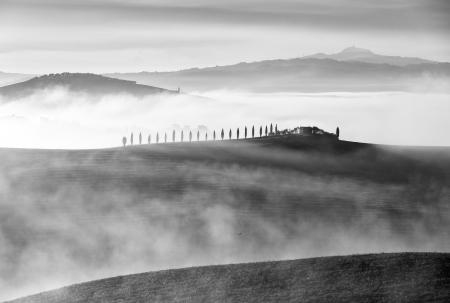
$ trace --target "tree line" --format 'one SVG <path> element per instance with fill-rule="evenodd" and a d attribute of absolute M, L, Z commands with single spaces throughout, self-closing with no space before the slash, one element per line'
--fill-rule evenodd
<path fill-rule="evenodd" d="M 235 133 L 236 135 L 235 140 L 254 138 L 260 138 L 270 136 L 278 135 L 287 133 L 284 131 L 280 132 L 276 123 L 274 127 L 272 123 L 269 125 L 259 126 L 259 130 L 253 125 L 249 130 L 246 125 L 243 129 L 243 137 L 240 137 L 240 128 L 238 127 Z M 168 143 L 168 135 L 166 131 L 161 137 L 158 131 L 153 139 L 151 134 L 148 135 L 147 140 L 147 144 L 158 143 Z M 227 138 L 225 131 L 222 127 L 221 131 L 216 133 L 216 130 L 213 130 L 210 140 L 214 141 L 219 140 L 226 140 Z M 181 130 L 179 137 L 179 142 L 193 142 L 193 134 L 191 130 L 187 133 L 186 131 L 186 139 L 184 130 Z M 172 130 L 172 135 L 171 142 L 177 142 L 177 135 L 176 130 Z M 201 135 L 200 130 L 197 130 L 196 137 L 196 141 L 201 141 Z M 130 138 L 129 145 L 134 145 L 134 135 L 135 134 L 131 133 Z M 228 132 L 228 140 L 232 140 L 233 133 L 231 127 Z M 122 143 L 124 147 L 127 145 L 127 138 L 125 135 L 122 139 Z M 138 136 L 138 144 L 142 144 L 142 133 L 140 132 Z M 203 138 L 203 141 L 208 141 L 208 132 L 206 131 Z M 337 126 L 335 136 L 339 139 L 339 128 Z"/>
<path fill-rule="evenodd" d="M 220 139 L 221 140 L 232 140 L 233 132 L 231 128 L 229 129 L 227 138 L 224 127 L 219 131 L 213 130 L 212 134 L 212 138 L 208 138 L 208 131 L 205 132 L 202 139 L 200 130 L 197 130 L 196 137 L 196 141 L 208 141 L 208 139 L 215 141 Z M 243 129 L 243 135 L 241 138 L 240 128 L 238 127 L 235 132 L 236 140 L 243 139 L 253 138 L 258 137 L 258 130 L 253 125 L 251 128 L 251 138 L 249 129 L 246 125 Z M 259 138 L 266 136 L 274 135 L 278 134 L 278 127 L 276 123 L 274 127 L 271 122 L 270 126 L 266 125 L 265 127 L 261 126 L 259 128 Z M 153 139 L 151 134 L 148 135 L 147 140 L 147 144 L 158 143 L 168 143 L 168 136 L 166 131 L 164 134 L 157 132 L 155 137 Z M 194 140 L 192 131 L 187 132 L 185 133 L 182 129 L 178 137 L 180 142 L 191 142 Z M 172 130 L 172 135 L 171 142 L 177 142 L 177 135 L 176 130 Z M 129 139 L 129 145 L 134 145 L 134 135 L 135 134 L 131 133 Z M 142 133 L 139 133 L 138 138 L 138 144 L 143 144 L 142 139 Z M 122 139 L 123 146 L 126 146 L 128 142 L 126 135 Z"/>

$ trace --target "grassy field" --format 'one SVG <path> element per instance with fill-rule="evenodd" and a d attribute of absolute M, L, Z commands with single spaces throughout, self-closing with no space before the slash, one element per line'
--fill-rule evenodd
<path fill-rule="evenodd" d="M 343 256 L 257 263 L 197 267 L 145 273 L 111 278 L 79 284 L 13 301 L 15 303 L 51 303 L 98 302 L 263 302 L 439 302 L 450 302 L 450 254 L 422 253 L 400 253 L 398 254 L 377 254 L 353 256 Z"/>
<path fill-rule="evenodd" d="M 417 251 L 432 252 L 449 252 L 450 208 L 450 148 L 391 147 L 292 136 L 267 138 L 251 141 L 144 145 L 125 148 L 90 150 L 38 150 L 0 149 L 0 300 L 5 300 L 81 282 L 114 276 L 172 268 L 366 253 Z M 417 261 L 429 256 L 419 254 Z M 380 255 L 389 259 L 390 255 Z"/>

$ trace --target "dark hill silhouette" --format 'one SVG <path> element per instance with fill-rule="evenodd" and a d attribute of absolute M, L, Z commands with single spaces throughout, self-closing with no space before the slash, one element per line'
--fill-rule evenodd
<path fill-rule="evenodd" d="M 2 87 L 0 87 L 0 95 L 7 97 L 23 97 L 34 93 L 39 90 L 60 87 L 67 88 L 70 92 L 79 93 L 83 93 L 95 95 L 104 95 L 125 93 L 137 96 L 143 96 L 151 94 L 164 93 L 176 93 L 162 88 L 138 84 L 133 81 L 122 80 L 89 73 L 63 73 L 61 74 L 52 74 L 36 77 L 26 81 Z"/>
<path fill-rule="evenodd" d="M 253 302 L 382 302 L 410 303 L 417 302 L 450 302 L 450 254 L 422 253 L 404 253 L 402 254 L 379 254 L 352 256 L 344 256 L 243 264 L 197 267 L 145 273 L 111 278 L 74 285 L 12 301 L 16 303 L 39 303 L 112 302 L 132 303 L 137 302 Z"/>
<path fill-rule="evenodd" d="M 248 63 L 244 62 L 232 65 L 189 69 L 171 72 L 156 72 L 122 73 L 108 74 L 108 76 L 123 79 L 136 81 L 143 84 L 150 83 L 161 86 L 174 88 L 180 86 L 185 90 L 240 89 L 265 92 L 280 91 L 363 91 L 396 90 L 401 91 L 420 90 L 424 78 L 431 79 L 437 78 L 442 79 L 450 79 L 450 63 L 431 62 L 423 59 L 376 55 L 369 51 L 353 48 L 349 48 L 336 55 L 315 55 L 299 58 L 279 60 L 268 60 Z"/>

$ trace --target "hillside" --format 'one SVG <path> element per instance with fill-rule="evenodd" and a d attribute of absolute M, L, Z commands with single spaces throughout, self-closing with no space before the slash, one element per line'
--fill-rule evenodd
<path fill-rule="evenodd" d="M 64 88 L 73 93 L 83 93 L 96 96 L 105 95 L 124 94 L 128 94 L 136 96 L 143 96 L 151 94 L 166 93 L 172 93 L 176 92 L 156 87 L 138 84 L 133 81 L 128 81 L 116 79 L 94 74 L 70 73 L 63 73 L 61 74 L 53 74 L 35 77 L 26 81 L 2 87 L 0 87 L 0 96 L 11 98 L 25 97 L 41 90 L 50 90 L 56 88 Z"/>
<path fill-rule="evenodd" d="M 170 268 L 366 253 L 414 251 L 449 251 L 450 210 L 448 206 L 450 190 L 450 154 L 448 148 L 426 148 L 379 146 L 351 142 L 292 136 L 288 137 L 270 137 L 247 142 L 228 141 L 157 144 L 98 150 L 42 150 L 0 149 L 0 233 L 2 237 L 0 260 L 0 301 L 86 281 L 109 277 Z"/>
<path fill-rule="evenodd" d="M 0 71 L 0 87 L 13 84 L 15 83 L 22 82 L 34 77 L 34 75 L 27 74 L 13 73 L 9 73 Z"/>
<path fill-rule="evenodd" d="M 380 254 L 318 258 L 271 262 L 199 267 L 152 272 L 118 277 L 84 283 L 12 301 L 16 303 L 55 303 L 94 302 L 216 302 L 368 302 L 448 302 L 450 298 L 450 254 L 422 253 L 404 253 L 400 254 Z"/>
<path fill-rule="evenodd" d="M 367 50 L 350 48 L 334 55 L 319 54 L 298 58 L 279 60 L 268 60 L 248 63 L 244 62 L 232 65 L 189 69 L 171 72 L 156 72 L 122 73 L 108 74 L 108 76 L 121 79 L 136 81 L 143 84 L 151 83 L 164 87 L 179 87 L 183 90 L 188 91 L 222 89 L 230 89 L 247 90 L 261 92 L 287 92 L 292 91 L 303 92 L 366 91 L 416 91 L 432 89 L 445 89 L 441 86 L 433 88 L 432 81 L 446 81 L 450 76 L 450 63 L 433 62 L 417 58 L 407 58 L 392 56 L 383 56 L 375 54 Z"/>

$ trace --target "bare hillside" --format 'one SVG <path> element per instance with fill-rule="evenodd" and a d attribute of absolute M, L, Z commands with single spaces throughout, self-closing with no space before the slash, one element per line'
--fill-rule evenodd
<path fill-rule="evenodd" d="M 125 303 L 148 302 L 270 302 L 417 302 L 448 302 L 450 298 L 450 254 L 401 253 L 399 254 L 385 254 L 318 258 L 271 262 L 199 267 L 145 273 L 111 278 L 74 285 L 12 301 L 16 303 L 47 303 L 118 302 Z"/>

